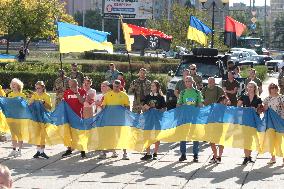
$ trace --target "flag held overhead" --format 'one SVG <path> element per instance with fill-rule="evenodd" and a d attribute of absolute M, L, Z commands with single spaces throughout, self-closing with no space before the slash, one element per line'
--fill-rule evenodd
<path fill-rule="evenodd" d="M 191 15 L 190 18 L 190 24 L 188 28 L 187 38 L 191 40 L 195 41 L 205 46 L 207 45 L 207 35 L 211 33 L 213 33 L 212 32 L 211 28 L 210 28 L 198 19 L 195 17 Z"/>
<path fill-rule="evenodd" d="M 62 22 L 58 22 L 58 32 L 59 40 L 60 48 L 59 46 L 60 53 L 78 52 L 82 52 L 92 50 L 106 50 L 111 53 L 113 52 L 113 45 L 109 42 L 107 42 L 107 36 L 111 34 L 109 33 L 100 31 L 92 29 L 67 23 Z"/>

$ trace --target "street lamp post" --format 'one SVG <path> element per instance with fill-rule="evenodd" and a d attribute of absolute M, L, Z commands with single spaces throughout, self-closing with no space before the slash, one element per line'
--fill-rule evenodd
<path fill-rule="evenodd" d="M 200 0 L 198 1 L 202 4 L 202 8 L 208 10 L 212 7 L 213 12 L 212 15 L 212 21 L 211 26 L 212 30 L 211 35 L 211 48 L 214 48 L 214 36 L 215 30 L 214 32 L 215 16 L 215 8 L 220 9 L 226 8 L 225 7 L 227 3 L 228 5 L 229 1 L 230 0 L 221 0 L 223 4 L 223 7 L 221 8 L 217 8 L 215 0 L 213 0 L 213 2 L 207 7 L 205 7 L 205 2 L 206 4 L 207 0 Z"/>

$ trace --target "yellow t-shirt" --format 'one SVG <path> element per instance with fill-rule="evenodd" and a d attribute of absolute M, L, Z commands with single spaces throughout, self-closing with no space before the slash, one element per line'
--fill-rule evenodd
<path fill-rule="evenodd" d="M 127 94 L 126 93 L 121 91 L 117 93 L 113 92 L 114 91 L 110 91 L 108 92 L 104 95 L 102 105 L 104 106 L 113 105 L 117 105 L 126 106 L 124 107 L 130 106 L 129 98 Z"/>
<path fill-rule="evenodd" d="M 52 106 L 51 102 L 51 98 L 50 95 L 45 92 L 43 94 L 39 95 L 39 94 L 35 92 L 30 99 L 31 100 L 37 101 L 36 100 L 40 101 L 44 101 L 44 105 L 46 109 L 47 108 L 49 110 L 51 110 Z"/>
<path fill-rule="evenodd" d="M 3 89 L 1 85 L 0 86 L 0 96 L 4 96 L 5 98 L 6 94 Z"/>
<path fill-rule="evenodd" d="M 22 98 L 26 99 L 26 95 L 24 93 L 20 92 L 12 92 L 14 91 L 10 92 L 8 95 L 8 98 L 22 97 Z"/>

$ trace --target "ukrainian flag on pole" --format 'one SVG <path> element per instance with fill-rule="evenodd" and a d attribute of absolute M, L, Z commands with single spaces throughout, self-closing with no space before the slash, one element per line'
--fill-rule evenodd
<path fill-rule="evenodd" d="M 207 45 L 207 35 L 211 33 L 213 33 L 212 32 L 211 28 L 210 28 L 198 19 L 195 17 L 191 15 L 190 18 L 190 24 L 188 28 L 188 32 L 187 37 L 189 39 L 197 42 L 205 46 Z"/>
<path fill-rule="evenodd" d="M 100 31 L 92 29 L 67 23 L 62 22 L 58 22 L 58 32 L 59 40 L 60 48 L 59 46 L 60 53 L 81 52 L 92 50 L 106 50 L 110 53 L 114 52 L 113 51 L 113 47 L 112 43 L 108 42 L 107 41 L 107 36 L 111 34 L 109 33 Z"/>

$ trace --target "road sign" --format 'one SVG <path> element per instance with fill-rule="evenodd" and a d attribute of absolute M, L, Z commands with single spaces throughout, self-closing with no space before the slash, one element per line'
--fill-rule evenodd
<path fill-rule="evenodd" d="M 153 14 L 153 1 L 151 0 L 105 0 L 104 7 L 104 18 L 118 18 L 121 14 L 123 17 L 123 19 L 151 19 Z"/>
<path fill-rule="evenodd" d="M 258 20 L 254 17 L 251 19 L 252 23 L 254 23 Z"/>

